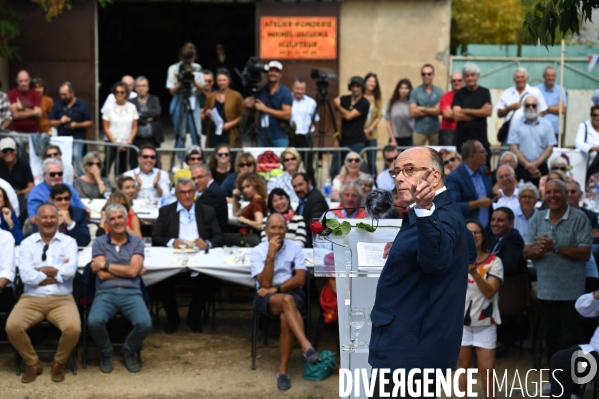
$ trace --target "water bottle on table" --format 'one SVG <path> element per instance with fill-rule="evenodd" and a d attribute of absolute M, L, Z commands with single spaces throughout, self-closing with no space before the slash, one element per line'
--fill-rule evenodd
<path fill-rule="evenodd" d="M 331 197 L 332 187 L 330 178 L 327 178 L 325 181 L 323 188 L 323 193 L 326 200 L 330 207 L 331 200 Z"/>
<path fill-rule="evenodd" d="M 597 184 L 595 188 L 595 192 L 594 207 L 594 211 L 597 212 L 599 211 L 599 184 Z"/>

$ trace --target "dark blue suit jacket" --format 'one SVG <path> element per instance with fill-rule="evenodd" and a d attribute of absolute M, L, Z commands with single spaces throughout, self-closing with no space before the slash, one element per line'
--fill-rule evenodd
<path fill-rule="evenodd" d="M 464 163 L 462 163 L 445 178 L 445 185 L 452 194 L 465 219 L 478 219 L 479 209 L 469 210 L 469 202 L 475 200 L 479 199 L 474 184 Z M 486 196 L 489 198 L 493 198 L 492 190 L 491 175 L 487 173 L 487 167 L 483 165 L 479 171 L 481 174 L 486 190 Z M 489 217 L 492 213 L 492 209 L 489 209 Z"/>
<path fill-rule="evenodd" d="M 372 367 L 396 369 L 431 368 L 455 369 L 460 351 L 467 284 L 468 265 L 476 260 L 477 253 L 472 234 L 466 227 L 464 218 L 449 191 L 445 191 L 434 197 L 435 210 L 430 217 L 417 217 L 413 209 L 409 211 L 395 240 L 378 282 L 374 307 L 371 312 L 372 330 L 369 352 L 369 362 Z"/>
<path fill-rule="evenodd" d="M 88 245 L 91 241 L 91 236 L 89 228 L 87 224 L 87 214 L 84 209 L 72 206 L 69 207 L 69 213 L 72 220 L 76 223 L 75 227 L 71 230 L 67 231 L 67 235 L 71 237 L 76 240 L 78 247 L 84 247 Z M 39 230 L 37 224 L 35 224 L 32 229 L 33 233 L 37 233 Z"/>

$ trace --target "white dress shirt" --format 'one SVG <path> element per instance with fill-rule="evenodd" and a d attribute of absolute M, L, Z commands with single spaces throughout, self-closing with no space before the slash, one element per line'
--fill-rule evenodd
<path fill-rule="evenodd" d="M 4 230 L 0 230 L 0 248 L 3 248 L 2 255 L 0 259 L 0 278 L 6 278 L 9 282 L 13 283 L 15 276 L 15 253 L 14 249 L 15 245 L 15 241 L 11 233 Z"/>
<path fill-rule="evenodd" d="M 58 296 L 66 296 L 72 294 L 72 281 L 77 271 L 78 257 L 78 249 L 76 241 L 72 238 L 61 233 L 57 232 L 51 241 L 46 252 L 46 261 L 42 262 L 43 249 L 45 244 L 42 240 L 40 233 L 36 233 L 23 240 L 20 246 L 19 255 L 19 271 L 21 279 L 24 284 L 24 293 L 28 295 L 37 297 Z M 58 269 L 58 273 L 55 278 L 58 283 L 39 286 L 39 284 L 47 278 L 46 274 L 37 270 L 44 266 L 49 266 Z"/>
<path fill-rule="evenodd" d="M 537 111 L 541 113 L 547 110 L 547 106 L 544 97 L 539 89 L 526 84 L 526 86 L 522 94 L 519 94 L 514 85 L 513 86 L 505 90 L 501 95 L 496 108 L 498 110 L 503 109 L 512 104 L 517 102 L 521 102 L 521 106 L 524 102 L 524 101 L 528 95 L 532 95 L 537 99 L 538 105 Z M 507 113 L 504 120 L 506 121 L 511 120 L 516 120 L 524 115 L 522 107 L 521 107 L 515 111 L 511 111 Z M 523 95 L 525 97 L 520 101 L 520 100 Z"/>
<path fill-rule="evenodd" d="M 417 217 L 428 217 L 432 215 L 436 208 L 434 202 L 429 210 L 425 209 L 417 208 L 415 208 L 416 203 L 412 203 L 408 209 L 414 207 L 414 210 Z M 435 191 L 435 197 L 441 193 L 447 190 L 445 186 Z"/>
<path fill-rule="evenodd" d="M 188 211 L 180 202 L 177 202 L 177 212 L 179 216 L 179 236 L 176 238 L 180 238 L 189 241 L 194 241 L 200 237 L 197 225 L 195 211 L 195 201 Z M 167 246 L 172 248 L 175 240 L 176 239 L 172 237 L 167 244 Z"/>
<path fill-rule="evenodd" d="M 597 151 L 590 151 L 591 148 L 599 146 L 599 133 L 594 129 L 592 124 L 590 120 L 579 123 L 575 139 L 575 148 L 581 151 L 588 162 L 587 165 L 591 165 L 597 155 Z"/>
<path fill-rule="evenodd" d="M 378 174 L 376 181 L 377 186 L 379 189 L 383 189 L 391 191 L 395 188 L 396 188 L 396 185 L 394 180 L 391 176 L 388 168 L 382 172 Z"/>
<path fill-rule="evenodd" d="M 514 211 L 520 206 L 518 196 L 519 192 L 518 188 L 515 188 L 513 194 L 509 197 L 504 194 L 503 190 L 499 189 L 501 196 L 497 201 L 497 202 L 492 205 L 494 210 L 500 207 L 506 207 Z"/>
<path fill-rule="evenodd" d="M 160 198 L 158 195 L 156 190 L 153 185 L 154 179 L 157 173 L 160 171 L 160 177 L 158 184 L 162 190 L 162 197 L 165 198 L 170 195 L 169 189 L 171 184 L 168 172 L 154 167 L 150 173 L 143 173 L 139 167 L 124 173 L 125 176 L 130 176 L 137 182 L 135 174 L 137 174 L 141 177 L 142 183 L 137 198 L 139 199 L 146 198 L 155 200 Z"/>
<path fill-rule="evenodd" d="M 307 135 L 316 129 L 312 123 L 312 116 L 314 115 L 317 105 L 315 100 L 308 96 L 304 95 L 302 99 L 298 101 L 294 96 L 291 111 L 291 122 L 295 123 L 296 129 L 295 134 Z M 317 113 L 314 120 L 316 122 L 320 120 Z"/>

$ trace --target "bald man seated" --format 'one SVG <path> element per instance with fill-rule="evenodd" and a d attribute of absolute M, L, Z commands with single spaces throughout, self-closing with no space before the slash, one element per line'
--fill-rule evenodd
<path fill-rule="evenodd" d="M 307 362 L 314 363 L 319 360 L 319 356 L 305 335 L 301 311 L 304 307 L 305 296 L 302 287 L 305 282 L 306 265 L 302 248 L 297 242 L 284 238 L 287 231 L 286 219 L 280 213 L 273 213 L 268 217 L 265 229 L 267 240 L 252 249 L 250 253 L 251 275 L 256 281 L 257 292 L 254 301 L 254 308 L 263 316 L 267 318 L 280 321 L 281 332 L 280 339 L 280 352 L 281 356 L 277 378 L 277 385 L 280 390 L 286 390 L 290 388 L 290 380 L 288 374 L 288 365 L 291 353 L 294 335 L 300 344 Z"/>

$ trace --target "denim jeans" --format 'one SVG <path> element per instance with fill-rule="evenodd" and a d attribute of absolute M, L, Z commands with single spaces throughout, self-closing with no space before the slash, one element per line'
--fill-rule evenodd
<path fill-rule="evenodd" d="M 377 173 L 376 160 L 377 156 L 377 152 L 375 151 L 369 151 L 365 154 L 367 154 L 368 167 L 371 175 L 375 176 Z M 377 147 L 378 146 L 378 142 L 375 138 L 371 140 L 367 140 L 365 143 L 365 148 Z"/>
<path fill-rule="evenodd" d="M 75 165 L 75 171 L 78 176 L 82 176 L 84 173 L 82 165 L 82 160 L 85 144 L 75 143 L 73 143 L 73 152 L 72 150 L 73 161 Z"/>
<path fill-rule="evenodd" d="M 289 147 L 289 138 L 282 138 L 276 139 L 268 138 L 268 141 L 270 141 L 270 145 L 269 146 L 261 139 L 263 138 L 258 137 L 258 146 L 261 147 L 270 147 L 285 148 Z"/>
<path fill-rule="evenodd" d="M 202 127 L 200 113 L 199 101 L 196 101 L 196 106 L 190 113 L 188 112 L 182 119 L 181 112 L 183 112 L 183 104 L 181 96 L 175 95 L 172 99 L 170 105 L 170 113 L 172 120 L 176 137 L 175 148 L 185 148 L 185 134 L 190 132 L 191 139 L 193 145 L 200 145 L 200 136 L 202 133 Z M 183 161 L 186 153 L 180 152 L 177 154 L 179 161 Z"/>
<path fill-rule="evenodd" d="M 330 169 L 331 180 L 332 179 L 339 174 L 342 165 L 344 161 L 344 159 L 348 152 L 345 151 L 341 152 L 334 152 Z M 365 148 L 365 143 L 360 143 L 348 145 L 341 144 L 340 146 L 349 148 L 353 151 L 359 153 Z"/>
<path fill-rule="evenodd" d="M 141 347 L 145 339 L 151 331 L 152 327 L 152 321 L 140 289 L 126 288 L 116 288 L 112 289 L 103 289 L 96 292 L 88 318 L 88 326 L 90 333 L 102 354 L 107 355 L 112 352 L 112 345 L 107 331 L 106 324 L 118 313 L 122 314 L 133 326 L 133 328 L 127 337 L 123 347 L 124 351 L 130 354 L 136 353 Z"/>

